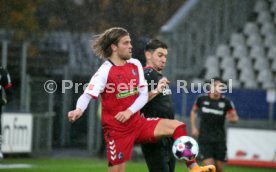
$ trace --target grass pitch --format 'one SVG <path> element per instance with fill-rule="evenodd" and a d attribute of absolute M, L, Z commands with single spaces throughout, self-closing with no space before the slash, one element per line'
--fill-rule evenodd
<path fill-rule="evenodd" d="M 80 158 L 72 159 L 74 158 L 66 159 L 57 158 L 47 159 L 33 159 L 5 159 L 0 162 L 0 171 L 3 172 L 107 172 L 107 165 L 106 160 L 102 160 L 85 158 Z M 226 172 L 275 172 L 276 170 L 274 169 L 257 168 L 241 167 L 226 166 L 225 169 Z M 135 162 L 131 161 L 127 163 L 126 172 L 147 172 L 147 168 L 144 161 Z M 184 162 L 178 161 L 175 172 L 187 172 Z"/>

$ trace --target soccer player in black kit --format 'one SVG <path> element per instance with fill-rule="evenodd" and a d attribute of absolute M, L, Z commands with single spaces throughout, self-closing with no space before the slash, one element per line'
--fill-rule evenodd
<path fill-rule="evenodd" d="M 156 39 L 151 39 L 146 45 L 145 50 L 145 54 L 147 62 L 147 65 L 144 69 L 144 74 L 148 84 L 149 98 L 149 102 L 143 107 L 141 111 L 144 116 L 148 118 L 155 118 L 157 117 L 170 119 L 174 119 L 174 111 L 172 101 L 172 93 L 167 84 L 170 82 L 163 76 L 162 71 L 166 64 L 167 56 L 168 52 L 168 48 L 166 44 Z M 175 168 L 175 159 L 172 153 L 173 138 L 163 138 L 156 143 L 152 143 L 142 144 L 142 149 L 149 171 L 150 172 L 173 172 Z"/>
<path fill-rule="evenodd" d="M 239 118 L 232 102 L 221 93 L 223 85 L 224 84 L 220 78 L 215 78 L 211 80 L 211 81 L 210 93 L 206 94 L 200 95 L 196 100 L 192 109 L 191 114 L 190 121 L 191 119 L 192 135 L 193 137 L 198 138 L 199 148 L 200 148 L 199 152 L 202 157 L 204 165 L 208 165 L 212 164 L 216 166 L 217 172 L 223 172 L 223 167 L 227 159 L 226 135 L 225 130 L 225 120 L 235 124 L 239 119 Z M 199 130 L 198 132 L 197 125 L 197 116 L 201 117 Z"/>
<path fill-rule="evenodd" d="M 4 158 L 3 157 L 3 155 L 1 151 L 2 135 L 1 128 L 2 130 L 1 122 L 2 106 L 6 105 L 8 101 L 7 98 L 9 98 L 11 95 L 11 87 L 12 85 L 10 76 L 7 70 L 0 66 L 0 97 L 0 159 Z"/>

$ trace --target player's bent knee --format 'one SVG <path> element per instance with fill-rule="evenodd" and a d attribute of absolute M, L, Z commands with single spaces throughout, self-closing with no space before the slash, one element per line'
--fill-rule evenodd
<path fill-rule="evenodd" d="M 173 122 L 174 124 L 173 120 L 165 119 L 161 119 L 158 123 L 154 131 L 154 133 L 155 137 L 160 138 L 165 136 L 169 136 L 170 134 L 173 130 Z"/>
<path fill-rule="evenodd" d="M 167 136 L 171 136 L 174 132 L 176 128 L 182 125 L 185 125 L 186 127 L 185 123 L 181 122 L 177 120 L 165 119 L 161 119 L 158 123 L 155 129 L 154 134 L 155 136 L 159 138 L 160 137 Z"/>
<path fill-rule="evenodd" d="M 184 125 L 186 124 L 182 122 L 177 120 L 173 120 L 176 125 L 176 127 L 177 127 L 184 124 Z"/>
<path fill-rule="evenodd" d="M 171 120 L 172 123 L 171 128 L 174 130 L 178 127 L 182 125 L 183 127 L 183 124 L 186 128 L 186 124 L 180 121 L 176 120 Z"/>
<path fill-rule="evenodd" d="M 160 123 L 164 123 L 164 128 L 166 126 L 168 128 L 174 130 L 178 127 L 182 125 L 185 125 L 186 127 L 186 124 L 180 121 L 173 119 L 174 120 L 170 119 L 163 119 L 161 120 L 162 122 Z"/>

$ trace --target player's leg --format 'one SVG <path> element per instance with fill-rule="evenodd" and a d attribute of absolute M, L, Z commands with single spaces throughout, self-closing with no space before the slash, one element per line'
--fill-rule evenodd
<path fill-rule="evenodd" d="M 169 138 L 169 142 L 166 146 L 167 151 L 168 149 L 169 158 L 169 162 L 167 163 L 169 163 L 168 167 L 169 165 L 169 170 L 170 172 L 174 172 L 175 170 L 175 166 L 176 160 L 172 152 L 173 143 L 174 143 L 173 139 L 171 138 Z"/>
<path fill-rule="evenodd" d="M 174 171 L 170 171 L 169 154 L 170 152 L 171 154 L 171 146 L 169 151 L 164 143 L 165 144 L 167 138 L 163 138 L 163 139 L 158 141 L 158 143 L 152 143 L 142 144 L 142 151 L 148 167 L 149 172 L 172 172 Z"/>
<path fill-rule="evenodd" d="M 222 142 L 218 142 L 216 145 L 216 151 L 214 152 L 215 156 L 214 159 L 215 157 L 215 164 L 218 172 L 223 172 L 224 167 L 225 163 L 227 160 L 227 149 L 226 142 L 224 141 Z"/>
<path fill-rule="evenodd" d="M 168 136 L 172 136 L 174 140 L 182 136 L 187 136 L 187 134 L 186 125 L 180 121 L 167 119 L 161 119 L 157 124 L 154 130 L 154 135 L 156 138 L 160 138 Z M 201 167 L 198 166 L 195 160 L 191 160 L 193 161 L 186 161 L 186 164 L 189 169 L 189 171 L 194 172 L 215 172 L 215 167 L 212 165 Z"/>
<path fill-rule="evenodd" d="M 169 163 L 168 161 L 169 170 L 170 172 L 174 172 L 175 170 L 175 166 L 176 160 L 173 155 L 169 157 Z"/>
<path fill-rule="evenodd" d="M 160 138 L 173 136 L 174 140 L 175 140 L 179 137 L 184 135 L 185 137 L 187 134 L 186 125 L 183 123 L 177 120 L 163 119 L 161 119 L 157 124 L 154 130 L 154 136 L 159 139 Z"/>
<path fill-rule="evenodd" d="M 218 172 L 223 172 L 224 170 L 223 171 L 225 163 L 225 162 L 218 160 L 216 160 L 215 163 L 217 171 Z"/>
<path fill-rule="evenodd" d="M 215 160 L 212 158 L 208 158 L 206 159 L 205 159 L 202 161 L 204 165 L 215 165 Z"/>
<path fill-rule="evenodd" d="M 2 125 L 1 121 L 2 108 L 1 110 L 2 107 L 0 105 L 0 160 L 4 158 L 3 154 L 1 149 L 3 141 L 2 128 L 1 123 Z"/>
<path fill-rule="evenodd" d="M 108 168 L 108 172 L 125 172 L 125 163 L 122 163 L 117 165 L 111 166 Z"/>
<path fill-rule="evenodd" d="M 106 151 L 108 163 L 109 168 L 108 169 L 109 172 L 125 172 L 125 163 L 132 158 L 131 157 L 131 156 L 134 145 L 135 139 L 132 135 L 123 136 L 121 133 L 113 130 L 108 130 L 104 132 L 105 143 L 106 147 Z"/>
<path fill-rule="evenodd" d="M 215 165 L 215 161 L 214 158 L 216 154 L 216 144 L 212 142 L 213 143 L 207 142 L 200 142 L 199 140 L 199 151 L 200 155 L 199 156 L 202 161 L 204 165 Z"/>

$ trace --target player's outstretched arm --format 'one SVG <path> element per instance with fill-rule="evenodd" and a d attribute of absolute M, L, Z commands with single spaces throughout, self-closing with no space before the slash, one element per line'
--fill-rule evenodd
<path fill-rule="evenodd" d="M 86 109 L 91 99 L 91 96 L 89 94 L 85 93 L 83 93 L 79 98 L 77 102 L 76 109 L 69 112 L 68 113 L 68 118 L 70 122 L 74 122 L 81 117 L 83 113 Z"/>

